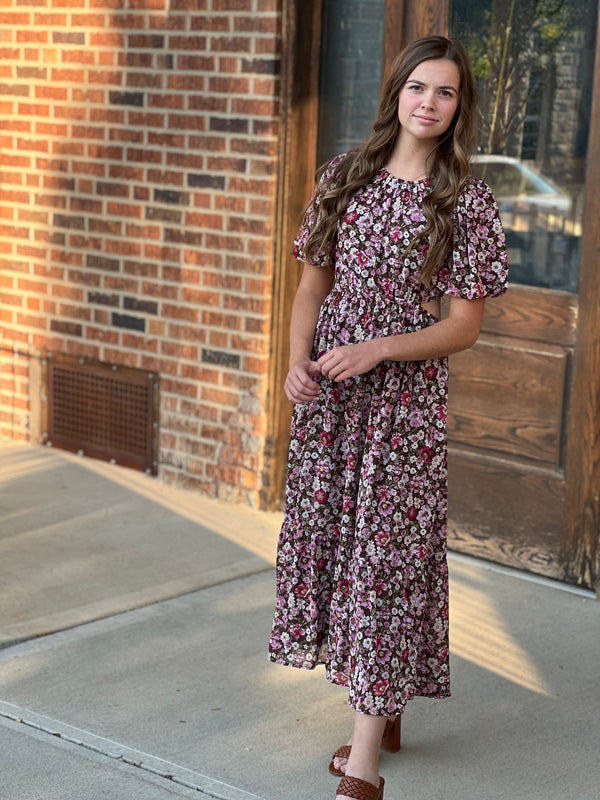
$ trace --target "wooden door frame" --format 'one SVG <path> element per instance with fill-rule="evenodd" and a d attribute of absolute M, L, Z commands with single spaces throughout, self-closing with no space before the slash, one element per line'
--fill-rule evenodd
<path fill-rule="evenodd" d="M 293 240 L 314 185 L 318 120 L 319 69 L 321 34 L 321 0 L 283 0 L 279 140 L 270 351 L 270 363 L 267 408 L 267 426 L 261 507 L 274 511 L 280 507 L 286 470 L 292 405 L 284 394 L 283 387 L 289 360 L 289 328 L 291 308 L 301 273 L 301 266 L 291 255 Z"/>
<path fill-rule="evenodd" d="M 597 222 L 600 217 L 600 92 L 600 20 L 597 28 L 593 94 L 585 179 L 585 198 L 577 304 L 577 330 L 573 360 L 573 371 L 570 390 L 570 407 L 567 428 L 566 474 L 566 491 L 560 559 L 564 580 L 594 586 L 600 600 L 600 302 L 600 227 Z"/>

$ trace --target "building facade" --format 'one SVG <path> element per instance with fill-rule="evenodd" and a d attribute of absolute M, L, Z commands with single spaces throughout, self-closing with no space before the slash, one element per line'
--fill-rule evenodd
<path fill-rule="evenodd" d="M 287 363 L 287 323 L 300 268 L 289 255 L 292 238 L 311 190 L 317 164 L 365 137 L 376 108 L 380 78 L 404 43 L 427 33 L 454 33 L 468 46 L 481 93 L 482 127 L 476 164 L 499 197 L 509 248 L 513 282 L 505 298 L 488 304 L 481 339 L 471 351 L 454 357 L 449 425 L 450 543 L 455 549 L 585 586 L 597 587 L 600 527 L 600 390 L 598 229 L 598 9 L 596 0 L 572 0 L 563 4 L 404 0 L 69 0 L 9 0 L 0 10 L 2 129 L 0 135 L 0 435 L 59 446 L 141 468 L 171 483 L 263 509 L 279 507 L 284 479 L 290 410 L 282 390 Z"/>

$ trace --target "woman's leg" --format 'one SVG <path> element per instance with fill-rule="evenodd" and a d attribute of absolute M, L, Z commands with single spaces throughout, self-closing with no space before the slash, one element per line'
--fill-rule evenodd
<path fill-rule="evenodd" d="M 359 778 L 379 787 L 379 754 L 381 741 L 387 718 L 383 716 L 371 716 L 355 711 L 354 728 L 352 739 L 352 749 L 345 770 L 345 775 Z M 347 800 L 346 795 L 338 795 L 336 800 Z"/>

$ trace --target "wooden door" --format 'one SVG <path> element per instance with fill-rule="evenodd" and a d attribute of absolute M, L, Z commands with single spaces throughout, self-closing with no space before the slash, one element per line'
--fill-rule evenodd
<path fill-rule="evenodd" d="M 449 544 L 453 549 L 540 574 L 593 587 L 598 581 L 600 458 L 599 436 L 600 412 L 598 337 L 598 251 L 596 243 L 598 210 L 597 111 L 588 116 L 594 70 L 596 30 L 595 2 L 555 6 L 553 19 L 540 20 L 535 4 L 514 0 L 510 3 L 453 0 L 450 4 L 450 30 L 467 44 L 479 81 L 482 130 L 474 166 L 492 186 L 499 202 L 507 236 L 511 284 L 506 296 L 487 303 L 481 338 L 471 350 L 451 357 L 449 432 Z M 547 39 L 540 23 L 552 22 L 554 40 Z M 585 142 L 590 135 L 587 161 Z M 568 94 L 571 106 L 562 104 Z"/>

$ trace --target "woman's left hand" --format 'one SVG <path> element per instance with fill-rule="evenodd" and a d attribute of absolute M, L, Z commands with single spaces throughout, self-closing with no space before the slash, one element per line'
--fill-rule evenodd
<path fill-rule="evenodd" d="M 321 368 L 322 374 L 337 382 L 366 373 L 378 364 L 381 359 L 378 354 L 377 339 L 356 344 L 337 347 L 319 357 L 317 362 Z"/>

